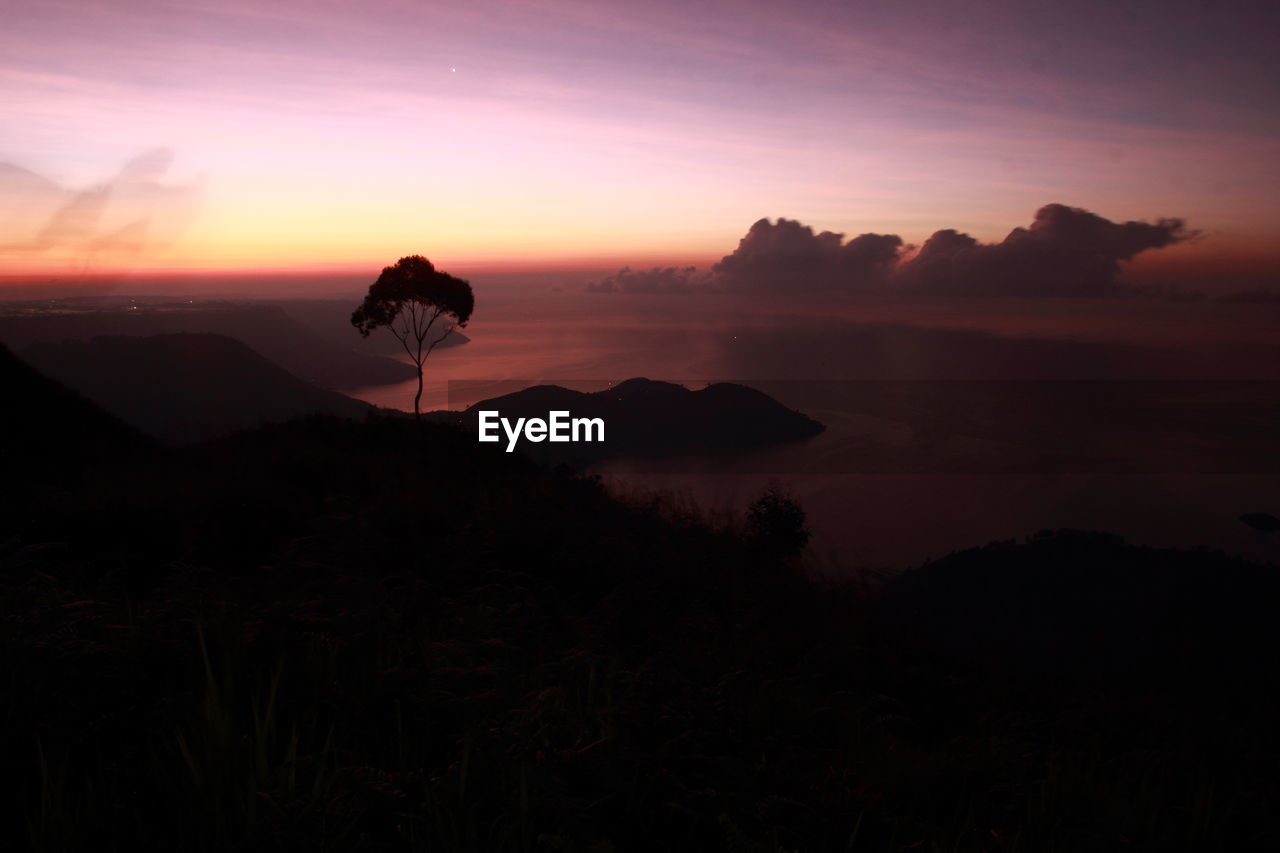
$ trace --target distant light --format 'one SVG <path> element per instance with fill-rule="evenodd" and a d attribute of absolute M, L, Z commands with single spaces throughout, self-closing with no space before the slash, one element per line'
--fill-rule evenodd
<path fill-rule="evenodd" d="M 455 74 L 457 70 L 455 66 L 454 68 L 451 68 L 451 72 Z"/>

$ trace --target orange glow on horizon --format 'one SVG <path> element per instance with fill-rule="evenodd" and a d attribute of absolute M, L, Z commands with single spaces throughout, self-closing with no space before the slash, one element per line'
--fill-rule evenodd
<path fill-rule="evenodd" d="M 941 228 L 996 243 L 1048 202 L 1083 207 L 1115 222 L 1180 216 L 1228 255 L 1280 227 L 1279 141 L 1269 122 L 1267 78 L 1239 64 L 1241 41 L 1271 48 L 1249 17 L 1189 10 L 1167 13 L 1173 31 L 1134 42 L 1120 13 L 1101 3 L 1095 18 L 1052 9 L 1024 18 L 996 5 L 959 16 L 919 16 L 893 5 L 823 4 L 821 15 L 770 3 L 632 4 L 548 0 L 532 4 L 276 3 L 158 4 L 124 0 L 115 4 L 49 3 L 16 8 L 0 30 L 0 81 L 6 120 L 0 144 L 0 276 L 377 269 L 406 254 L 421 253 L 449 267 L 528 269 L 668 266 L 729 255 L 756 219 L 787 217 L 824 232 L 896 234 L 917 245 Z M 1147 73 L 1195 44 L 1201 74 Z M 1079 62 L 1036 61 L 1048 37 Z M 1151 252 L 1133 272 L 1173 262 Z M 1216 42 L 1200 35 L 1225 26 Z"/>

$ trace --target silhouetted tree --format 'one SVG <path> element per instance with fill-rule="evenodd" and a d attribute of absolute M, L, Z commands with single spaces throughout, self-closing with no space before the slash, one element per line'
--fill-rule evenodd
<path fill-rule="evenodd" d="M 798 556 L 808 543 L 811 533 L 807 526 L 807 516 L 801 505 L 776 485 L 771 485 L 747 508 L 745 538 L 763 552 L 772 556 L 787 557 Z"/>
<path fill-rule="evenodd" d="M 430 261 L 419 255 L 400 258 L 394 266 L 385 267 L 359 307 L 352 313 L 351 322 L 365 338 L 376 328 L 385 326 L 395 335 L 416 366 L 418 382 L 414 403 L 415 418 L 420 419 L 420 404 L 423 388 L 423 364 L 433 349 L 457 328 L 465 327 L 475 306 L 472 288 L 468 282 L 436 269 Z"/>

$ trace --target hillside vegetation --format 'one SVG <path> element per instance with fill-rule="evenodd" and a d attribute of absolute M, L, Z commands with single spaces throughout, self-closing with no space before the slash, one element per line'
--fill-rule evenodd
<path fill-rule="evenodd" d="M 150 450 L 127 468 L 84 467 L 76 479 L 5 481 L 6 531 L 0 534 L 0 661 L 7 683 L 0 753 L 17 795 L 2 799 L 0 826 L 14 850 L 552 850 L 569 851 L 1266 850 L 1277 842 L 1275 626 L 1262 617 L 1277 595 L 1274 571 L 1210 553 L 1141 549 L 1101 534 L 1055 533 L 953 555 L 879 589 L 815 586 L 788 562 L 668 505 L 622 505 L 591 480 L 536 466 L 445 425 L 313 417 L 179 450 Z M 55 407 L 52 383 L 23 406 L 28 418 L 76 418 L 87 431 L 120 429 Z"/>

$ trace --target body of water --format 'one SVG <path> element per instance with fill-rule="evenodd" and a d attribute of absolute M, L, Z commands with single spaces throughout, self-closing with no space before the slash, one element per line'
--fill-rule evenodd
<path fill-rule="evenodd" d="M 836 574 L 907 566 L 961 548 L 1058 527 L 1110 530 L 1139 543 L 1188 547 L 1205 545 L 1260 559 L 1280 558 L 1280 544 L 1238 522 L 1241 512 L 1280 512 L 1280 480 L 1260 458 L 1256 471 L 1243 456 L 1224 466 L 1196 462 L 1243 430 L 1265 453 L 1267 435 L 1280 435 L 1273 407 L 1213 407 L 1213 383 L 1280 379 L 1280 352 L 1273 340 L 1278 307 L 1122 300 L 746 303 L 720 296 L 511 295 L 487 305 L 478 291 L 480 308 L 466 330 L 470 343 L 434 352 L 427 363 L 424 409 L 458 408 L 527 384 L 549 382 L 591 391 L 638 375 L 694 386 L 727 379 L 754 385 L 827 424 L 827 431 L 813 440 L 690 470 L 668 464 L 655 471 L 627 463 L 603 465 L 600 472 L 615 490 L 633 497 L 660 491 L 684 497 L 718 520 L 733 519 L 771 482 L 791 490 L 806 508 L 815 534 L 808 557 L 817 570 Z M 1200 421 L 1181 418 L 1156 455 L 1137 467 L 1045 464 L 1041 433 L 1085 428 L 1109 411 L 1106 400 L 1087 413 L 1037 383 L 1122 383 L 1136 380 L 1197 381 Z M 1037 393 L 939 404 L 950 381 L 1018 382 Z M 347 391 L 379 406 L 410 409 L 416 382 Z M 1166 431 L 1173 409 L 1151 411 L 1136 433 Z M 891 404 L 870 404 L 889 379 L 911 390 Z M 1037 410 L 1047 398 L 1062 409 L 1062 418 Z M 1092 447 L 1086 435 L 1074 451 Z"/>

